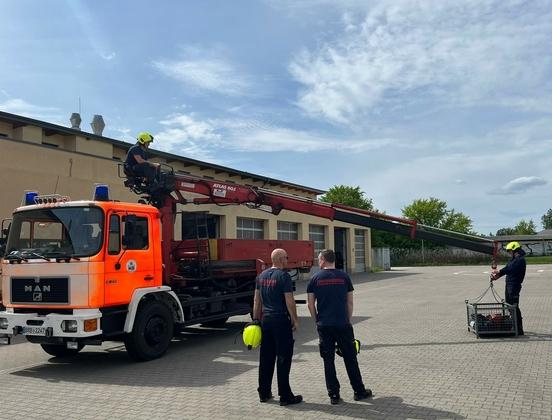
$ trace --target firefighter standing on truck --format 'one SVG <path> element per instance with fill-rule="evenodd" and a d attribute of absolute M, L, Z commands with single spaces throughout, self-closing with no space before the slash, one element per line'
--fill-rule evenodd
<path fill-rule="evenodd" d="M 147 153 L 150 143 L 153 143 L 154 138 L 149 132 L 140 132 L 137 137 L 137 143 L 130 148 L 126 156 L 124 166 L 125 172 L 129 172 L 135 175 L 146 177 L 148 184 L 152 183 L 155 179 L 160 163 L 148 162 Z"/>
<path fill-rule="evenodd" d="M 286 250 L 277 248 L 271 252 L 272 267 L 265 270 L 258 275 L 254 298 L 253 321 L 261 320 L 262 334 L 259 369 L 259 385 L 258 390 L 260 402 L 264 403 L 272 398 L 271 387 L 275 364 L 277 368 L 278 391 L 281 406 L 300 403 L 302 399 L 302 395 L 294 395 L 289 384 L 289 375 L 292 361 L 294 341 L 293 332 L 298 328 L 298 318 L 293 293 L 293 284 L 290 276 L 284 269 L 287 263 L 288 256 Z"/>
<path fill-rule="evenodd" d="M 517 241 L 512 241 L 507 244 L 505 248 L 510 255 L 512 257 L 506 266 L 499 270 L 493 269 L 491 273 L 491 280 L 496 280 L 506 274 L 505 287 L 505 302 L 511 305 L 516 305 L 516 312 L 518 335 L 524 335 L 521 312 L 519 306 L 520 293 L 526 272 L 525 252 Z"/>

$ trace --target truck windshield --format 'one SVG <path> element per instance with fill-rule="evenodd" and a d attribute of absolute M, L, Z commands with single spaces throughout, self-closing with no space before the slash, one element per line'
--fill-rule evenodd
<path fill-rule="evenodd" d="M 101 250 L 103 240 L 104 220 L 103 212 L 99 207 L 82 207 L 46 208 L 18 212 L 14 214 L 6 248 L 6 255 L 21 259 L 38 258 L 61 258 L 84 257 L 95 255 Z"/>

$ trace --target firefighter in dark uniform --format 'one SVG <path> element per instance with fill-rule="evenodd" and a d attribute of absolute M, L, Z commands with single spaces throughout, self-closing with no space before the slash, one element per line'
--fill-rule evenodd
<path fill-rule="evenodd" d="M 150 184 L 155 181 L 158 169 L 159 169 L 159 163 L 149 162 L 147 156 L 147 151 L 154 138 L 149 132 L 140 132 L 137 137 L 137 143 L 129 149 L 126 156 L 124 165 L 125 173 L 145 177 L 148 184 Z"/>
<path fill-rule="evenodd" d="M 510 255 L 512 257 L 506 266 L 499 270 L 494 269 L 491 274 L 491 279 L 496 280 L 506 274 L 505 287 L 505 302 L 512 305 L 516 304 L 516 312 L 518 335 L 524 335 L 522 320 L 522 315 L 519 306 L 520 293 L 526 272 L 525 252 L 517 241 L 512 241 L 507 244 L 505 248 Z"/>
<path fill-rule="evenodd" d="M 271 252 L 272 267 L 260 273 L 257 279 L 254 299 L 253 320 L 261 320 L 262 338 L 260 351 L 259 384 L 258 390 L 260 402 L 266 402 L 272 398 L 271 387 L 275 364 L 277 368 L 278 393 L 280 398 L 280 405 L 284 406 L 302 402 L 302 396 L 293 394 L 289 382 L 289 375 L 292 361 L 294 341 L 293 332 L 298 328 L 298 318 L 293 293 L 293 284 L 290 276 L 284 269 L 287 263 L 287 252 L 282 249 L 276 249 Z"/>
<path fill-rule="evenodd" d="M 343 271 L 335 268 L 336 257 L 334 251 L 328 249 L 320 252 L 318 259 L 319 266 L 321 270 L 312 277 L 307 287 L 309 311 L 316 322 L 319 336 L 320 354 L 323 360 L 326 385 L 331 404 L 337 404 L 341 401 L 340 392 L 340 384 L 337 378 L 335 365 L 336 343 L 344 360 L 349 380 L 354 392 L 354 400 L 361 400 L 372 397 L 372 391 L 365 388 L 358 363 L 353 328 L 351 322 L 353 310 L 353 287 L 350 277 Z"/>

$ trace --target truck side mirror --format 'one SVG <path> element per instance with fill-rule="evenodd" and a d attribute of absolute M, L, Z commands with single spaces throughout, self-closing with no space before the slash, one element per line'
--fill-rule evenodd
<path fill-rule="evenodd" d="M 9 233 L 11 226 L 11 219 L 4 219 L 2 222 L 2 226 L 1 233 L 0 237 L 5 238 L 9 235 Z M 7 225 L 7 227 L 4 227 L 6 222 L 10 222 Z"/>

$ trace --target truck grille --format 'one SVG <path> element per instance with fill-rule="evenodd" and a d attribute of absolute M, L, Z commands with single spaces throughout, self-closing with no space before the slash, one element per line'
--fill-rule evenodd
<path fill-rule="evenodd" d="M 11 277 L 11 302 L 16 304 L 20 303 L 29 304 L 27 303 L 38 304 L 69 304 L 69 283 L 68 278 L 64 277 Z"/>

